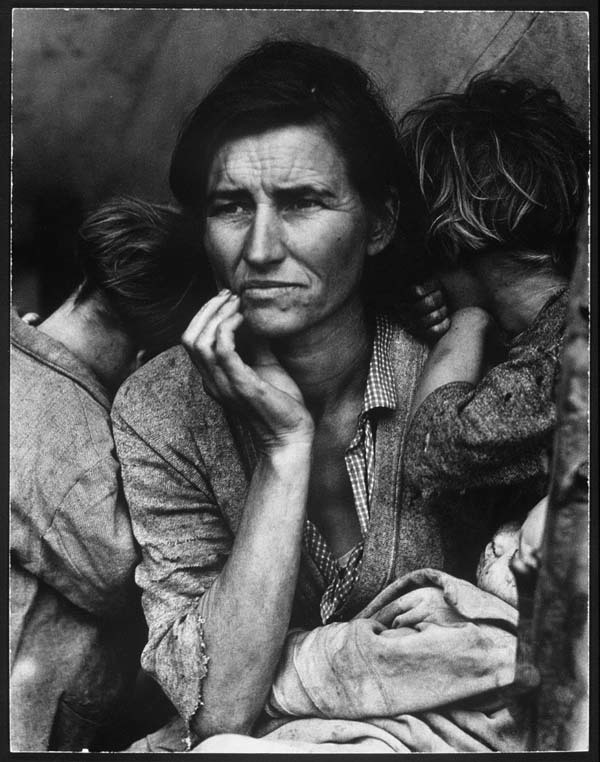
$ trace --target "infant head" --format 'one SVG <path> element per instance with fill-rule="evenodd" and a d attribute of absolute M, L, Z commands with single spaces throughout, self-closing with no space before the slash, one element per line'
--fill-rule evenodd
<path fill-rule="evenodd" d="M 519 536 L 521 527 L 518 522 L 510 522 L 503 525 L 497 530 L 492 539 L 486 546 L 480 558 L 477 570 L 477 583 L 480 588 L 515 606 L 517 605 L 517 591 L 515 579 L 509 565 L 511 559 L 519 545 Z"/>

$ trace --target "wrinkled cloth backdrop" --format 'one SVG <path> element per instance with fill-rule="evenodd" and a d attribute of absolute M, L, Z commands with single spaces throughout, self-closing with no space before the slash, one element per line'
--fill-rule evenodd
<path fill-rule="evenodd" d="M 189 111 L 227 63 L 269 35 L 298 36 L 349 55 L 375 75 L 386 91 L 393 110 L 399 114 L 421 98 L 435 92 L 460 89 L 475 72 L 491 69 L 504 74 L 529 76 L 556 86 L 585 123 L 587 116 L 587 14 L 580 12 L 475 11 L 465 12 L 318 11 L 37 9 L 19 9 L 13 11 L 13 294 L 17 309 L 47 312 L 57 306 L 75 283 L 69 247 L 84 210 L 116 193 L 134 193 L 154 202 L 170 201 L 167 177 L 169 159 L 183 115 Z"/>

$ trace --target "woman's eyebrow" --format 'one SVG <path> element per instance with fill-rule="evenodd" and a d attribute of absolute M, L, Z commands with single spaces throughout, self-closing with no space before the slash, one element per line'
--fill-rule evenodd
<path fill-rule="evenodd" d="M 274 194 L 276 197 L 283 200 L 291 198 L 297 198 L 303 196 L 317 196 L 324 199 L 330 198 L 334 198 L 336 195 L 334 191 L 324 186 L 318 186 L 310 184 L 301 184 L 276 188 Z"/>
<path fill-rule="evenodd" d="M 246 190 L 233 188 L 231 189 L 217 189 L 213 190 L 208 193 L 206 198 L 208 203 L 211 203 L 217 201 L 234 201 L 247 198 L 249 194 Z"/>

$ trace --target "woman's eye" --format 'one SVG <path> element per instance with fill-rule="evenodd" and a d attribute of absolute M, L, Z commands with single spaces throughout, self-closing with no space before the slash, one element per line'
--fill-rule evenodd
<path fill-rule="evenodd" d="M 235 216 L 247 214 L 249 211 L 249 205 L 238 202 L 227 202 L 223 203 L 217 203 L 212 205 L 209 209 L 209 216 Z"/>
<path fill-rule="evenodd" d="M 321 206 L 320 202 L 317 199 L 309 197 L 304 197 L 290 201 L 289 206 L 292 210 L 309 210 L 309 209 Z"/>

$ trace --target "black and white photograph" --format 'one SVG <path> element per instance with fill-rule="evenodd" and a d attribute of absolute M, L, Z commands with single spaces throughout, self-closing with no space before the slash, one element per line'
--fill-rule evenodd
<path fill-rule="evenodd" d="M 590 539 L 591 417 L 590 273 L 593 91 L 598 60 L 590 52 L 593 16 L 585 3 L 548 9 L 418 7 L 341 8 L 14 7 L 10 13 L 10 321 L 7 719 L 9 752 L 179 753 L 232 755 L 589 752 L 597 741 L 597 719 L 589 723 L 596 668 L 589 665 L 598 612 L 589 603 L 597 561 Z"/>

